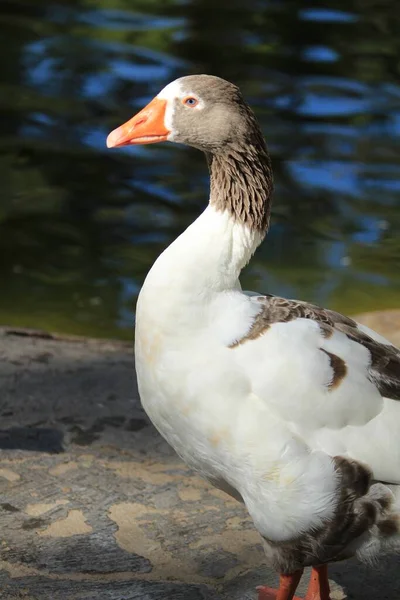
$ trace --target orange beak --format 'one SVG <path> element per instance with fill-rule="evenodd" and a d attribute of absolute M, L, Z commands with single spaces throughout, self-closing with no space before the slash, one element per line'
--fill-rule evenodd
<path fill-rule="evenodd" d="M 164 120 L 167 101 L 156 97 L 148 105 L 132 118 L 124 124 L 114 130 L 108 135 L 106 143 L 108 148 L 119 147 L 127 145 L 142 144 L 149 144 L 164 141 L 166 141 L 170 131 L 165 127 Z"/>

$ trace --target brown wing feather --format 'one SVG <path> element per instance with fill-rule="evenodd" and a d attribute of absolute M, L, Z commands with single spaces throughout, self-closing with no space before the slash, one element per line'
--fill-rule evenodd
<path fill-rule="evenodd" d="M 329 338 L 335 330 L 340 331 L 353 341 L 367 348 L 370 354 L 369 378 L 375 385 L 382 396 L 396 400 L 400 400 L 400 350 L 390 344 L 380 343 L 358 328 L 357 322 L 350 318 L 334 311 L 319 307 L 319 306 L 295 300 L 291 300 L 271 295 L 265 295 L 255 298 L 264 307 L 255 319 L 249 332 L 241 339 L 234 342 L 231 347 L 235 347 L 249 340 L 255 339 L 264 333 L 272 324 L 280 322 L 288 322 L 300 318 L 311 319 L 319 324 L 323 337 Z"/>
<path fill-rule="evenodd" d="M 333 458 L 338 479 L 338 501 L 332 518 L 326 521 L 322 527 L 304 533 L 294 540 L 284 543 L 274 543 L 265 539 L 265 550 L 274 567 L 281 573 L 292 573 L 296 570 L 308 566 L 343 560 L 354 555 L 357 550 L 361 550 L 360 557 L 371 560 L 375 552 L 384 548 L 385 542 L 390 544 L 391 538 L 400 534 L 400 525 L 392 495 L 388 488 L 379 483 L 372 485 L 372 475 L 368 467 L 347 457 L 335 456 Z M 371 552 L 373 537 L 380 539 L 381 543 Z"/>

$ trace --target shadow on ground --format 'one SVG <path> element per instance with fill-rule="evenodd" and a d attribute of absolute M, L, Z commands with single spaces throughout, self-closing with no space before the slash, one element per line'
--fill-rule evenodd
<path fill-rule="evenodd" d="M 21 450 L 54 453 L 58 453 L 64 450 L 63 445 L 64 433 L 56 429 L 31 427 L 13 427 L 7 430 L 0 430 L 0 450 Z"/>

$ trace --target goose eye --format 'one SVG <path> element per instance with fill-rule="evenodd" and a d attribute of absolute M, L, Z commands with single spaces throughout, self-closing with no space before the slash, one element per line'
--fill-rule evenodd
<path fill-rule="evenodd" d="M 198 100 L 194 97 L 189 96 L 183 100 L 184 105 L 188 106 L 189 107 L 194 107 L 198 104 Z"/>

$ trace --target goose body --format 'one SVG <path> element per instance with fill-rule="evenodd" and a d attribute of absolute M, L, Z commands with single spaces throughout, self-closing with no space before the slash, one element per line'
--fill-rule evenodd
<path fill-rule="evenodd" d="M 169 84 L 142 112 L 109 135 L 109 146 L 167 140 L 187 143 L 206 152 L 211 182 L 209 205 L 196 221 L 160 255 L 145 280 L 137 303 L 135 349 L 136 366 L 141 402 L 154 425 L 185 462 L 218 487 L 245 504 L 264 543 L 267 558 L 281 575 L 281 590 L 260 589 L 260 598 L 292 599 L 303 568 L 311 564 L 315 572 L 306 599 L 329 599 L 325 564 L 355 555 L 367 561 L 398 546 L 400 505 L 400 351 L 376 333 L 342 315 L 307 303 L 242 291 L 239 276 L 265 235 L 269 220 L 272 185 L 271 167 L 266 146 L 254 117 L 235 86 L 212 76 L 189 76 Z"/>

